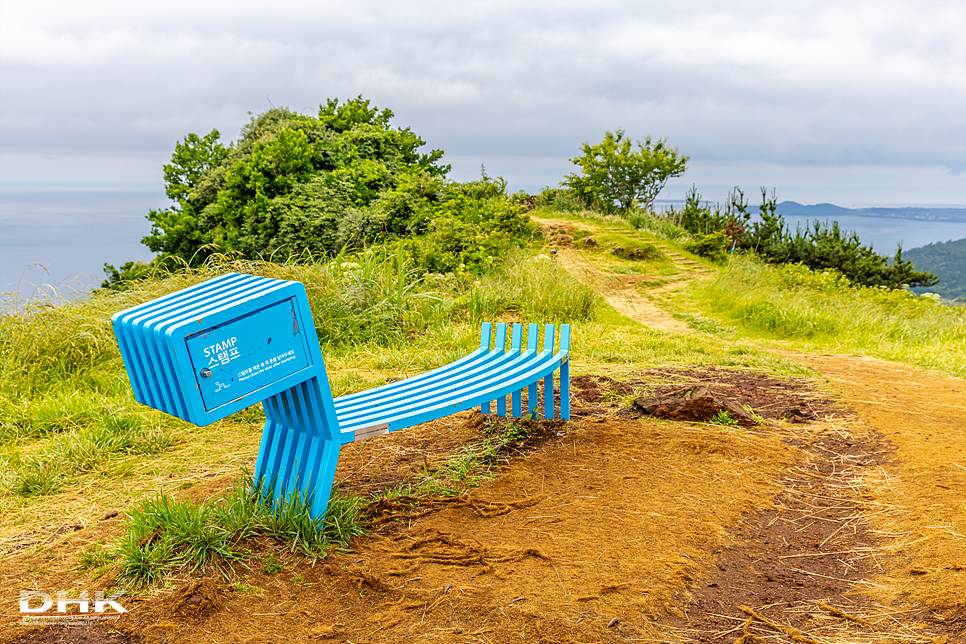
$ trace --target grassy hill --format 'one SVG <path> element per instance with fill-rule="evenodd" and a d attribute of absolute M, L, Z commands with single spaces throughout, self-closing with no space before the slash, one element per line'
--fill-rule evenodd
<path fill-rule="evenodd" d="M 933 287 L 914 289 L 918 293 L 929 292 L 936 293 L 947 299 L 954 300 L 966 301 L 966 238 L 954 241 L 939 242 L 916 248 L 904 252 L 904 256 L 912 261 L 918 269 L 931 271 L 940 277 L 941 282 Z"/>

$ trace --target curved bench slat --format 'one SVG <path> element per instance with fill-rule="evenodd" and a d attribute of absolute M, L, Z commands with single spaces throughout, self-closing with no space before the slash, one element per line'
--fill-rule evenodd
<path fill-rule="evenodd" d="M 375 388 L 352 393 L 340 397 L 335 400 L 345 405 L 358 401 L 380 396 L 390 392 L 395 393 L 431 381 L 440 373 L 476 360 L 490 351 L 490 337 L 492 325 L 487 322 L 482 325 L 480 347 L 475 351 L 460 359 L 448 364 L 410 378 L 380 386 Z"/>
<path fill-rule="evenodd" d="M 500 385 L 507 382 L 518 382 L 521 377 L 548 359 L 552 359 L 551 354 L 542 353 L 538 354 L 529 354 L 506 362 L 491 369 L 482 370 L 469 377 L 426 391 L 403 400 L 395 401 L 391 404 L 376 406 L 362 412 L 344 416 L 337 410 L 340 427 L 362 423 L 373 424 L 382 422 L 382 418 L 396 414 L 403 413 L 410 409 L 447 403 L 471 397 L 479 397 L 479 403 L 495 398 L 497 394 L 486 397 L 487 392 L 495 392 Z M 523 387 L 530 382 L 520 382 L 519 386 Z"/>
<path fill-rule="evenodd" d="M 566 353 L 560 352 L 536 364 L 529 365 L 512 379 L 495 379 L 486 383 L 489 387 L 482 387 L 464 396 L 433 400 L 422 405 L 414 405 L 408 408 L 397 410 L 391 415 L 376 415 L 358 420 L 358 424 L 350 424 L 340 428 L 345 433 L 362 433 L 361 437 L 366 438 L 437 419 L 454 413 L 476 407 L 483 401 L 495 397 L 508 395 L 531 382 L 545 378 L 561 367 L 561 361 L 566 361 Z M 370 434 L 365 431 L 377 426 L 385 430 Z M 554 401 L 552 396 L 546 396 L 552 407 Z M 354 436 L 352 440 L 360 440 L 359 436 Z M 552 408 L 549 417 L 553 416 Z M 502 384 L 495 384 L 498 380 Z"/>
<path fill-rule="evenodd" d="M 491 351 L 476 357 L 475 361 L 463 363 L 456 369 L 441 368 L 433 379 L 416 383 L 411 386 L 388 391 L 387 395 L 355 400 L 348 404 L 339 399 L 335 399 L 336 410 L 341 415 L 351 416 L 374 405 L 388 405 L 398 401 L 410 400 L 434 389 L 446 389 L 459 386 L 459 382 L 477 378 L 480 374 L 489 371 L 502 369 L 514 360 L 513 354 L 497 351 Z"/>

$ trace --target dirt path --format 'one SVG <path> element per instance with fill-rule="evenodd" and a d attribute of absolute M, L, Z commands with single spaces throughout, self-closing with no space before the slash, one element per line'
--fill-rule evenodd
<path fill-rule="evenodd" d="M 561 265 L 579 279 L 591 283 L 597 288 L 609 305 L 625 316 L 653 329 L 677 333 L 691 333 L 689 325 L 674 318 L 651 299 L 642 295 L 637 288 L 643 282 L 656 280 L 650 277 L 618 274 L 603 271 L 588 263 L 579 250 L 565 246 L 557 246 L 556 251 Z M 658 300 L 672 291 L 682 288 L 693 279 L 706 277 L 711 270 L 660 242 L 653 242 L 674 265 L 678 272 L 672 277 L 660 280 L 663 284 L 651 288 L 648 292 Z M 534 221 L 547 229 L 551 227 L 573 230 L 573 223 L 566 220 L 531 217 Z M 586 223 L 581 223 L 581 228 L 592 232 L 599 231 L 599 227 Z"/>
<path fill-rule="evenodd" d="M 691 329 L 683 322 L 674 318 L 649 299 L 641 295 L 636 288 L 640 281 L 633 276 L 611 274 L 598 270 L 582 259 L 580 251 L 559 247 L 557 256 L 562 266 L 572 274 L 581 276 L 593 282 L 608 304 L 623 315 L 653 329 L 676 333 L 690 333 Z"/>
<path fill-rule="evenodd" d="M 862 636 L 879 641 L 902 641 L 932 633 L 938 638 L 966 635 L 966 574 L 966 559 L 962 554 L 966 541 L 966 462 L 966 433 L 966 382 L 860 356 L 821 356 L 784 352 L 833 380 L 859 415 L 852 422 L 827 425 L 805 444 L 812 470 L 783 476 L 777 511 L 766 512 L 737 530 L 741 544 L 725 553 L 717 563 L 720 573 L 697 594 L 689 610 L 700 618 L 673 621 L 697 641 L 731 641 L 723 634 L 734 633 L 733 640 L 747 642 L 766 633 L 806 642 L 812 633 L 836 637 Z M 640 296 L 623 276 L 612 276 L 620 286 L 610 290 L 607 302 L 622 314 L 653 328 L 680 333 L 688 329 L 650 300 Z M 563 253 L 569 270 L 592 271 L 574 250 Z M 662 250 L 679 265 L 686 258 L 663 246 Z M 696 275 L 688 275 L 666 288 L 680 288 Z M 898 618 L 896 606 L 904 607 Z"/>

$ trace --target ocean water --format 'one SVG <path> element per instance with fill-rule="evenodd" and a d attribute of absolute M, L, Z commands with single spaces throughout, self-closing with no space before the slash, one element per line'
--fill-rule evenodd
<path fill-rule="evenodd" d="M 871 245 L 876 252 L 892 257 L 901 243 L 903 249 L 907 250 L 936 242 L 942 242 L 966 238 L 966 222 L 917 220 L 911 219 L 871 217 L 846 215 L 834 218 L 842 230 L 857 232 L 863 244 Z M 803 228 L 809 225 L 809 219 L 785 216 L 786 225 L 794 232 L 797 225 Z M 827 219 L 831 225 L 834 219 Z"/>
<path fill-rule="evenodd" d="M 150 222 L 144 217 L 150 209 L 165 207 L 169 203 L 160 187 L 156 189 L 16 189 L 8 188 L 0 189 L 0 292 L 19 292 L 26 297 L 32 296 L 41 284 L 49 284 L 66 293 L 96 287 L 104 277 L 102 265 L 106 262 L 119 266 L 128 260 L 149 260 L 153 254 L 139 242 L 150 230 Z M 966 238 L 966 222 L 929 221 L 854 216 L 837 217 L 842 229 L 856 230 L 864 243 L 872 245 L 877 252 L 892 256 L 899 242 L 908 249 L 934 242 Z M 785 218 L 793 229 L 796 224 L 807 225 L 807 219 Z"/>
<path fill-rule="evenodd" d="M 19 292 L 28 297 L 35 293 L 41 284 L 50 284 L 64 293 L 98 286 L 104 277 L 103 264 L 107 262 L 119 266 L 129 260 L 149 260 L 153 255 L 139 240 L 150 232 L 150 223 L 145 217 L 150 208 L 163 208 L 169 203 L 162 190 L 128 189 L 97 190 L 61 189 L 54 190 L 34 189 L 21 190 L 3 189 L 0 193 L 0 292 Z"/>

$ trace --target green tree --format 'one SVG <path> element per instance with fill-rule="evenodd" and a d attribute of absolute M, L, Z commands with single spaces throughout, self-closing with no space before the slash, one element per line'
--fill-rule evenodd
<path fill-rule="evenodd" d="M 172 203 L 168 208 L 150 211 L 151 234 L 142 241 L 160 255 L 150 264 L 130 262 L 118 268 L 105 264 L 105 287 L 119 289 L 173 257 L 198 267 L 214 252 L 235 253 L 250 259 L 265 258 L 283 261 L 293 256 L 335 255 L 344 249 L 391 243 L 406 237 L 405 250 L 417 271 L 477 273 L 487 270 L 512 247 L 526 245 L 537 232 L 522 206 L 509 199 L 503 179 L 493 180 L 483 174 L 480 180 L 459 184 L 445 179 L 450 166 L 440 164 L 442 151 L 421 152 L 425 142 L 408 128 L 391 127 L 392 112 L 359 97 L 342 103 L 333 98 L 321 105 L 317 116 L 303 115 L 278 107 L 253 117 L 230 147 L 221 146 L 217 130 L 203 137 L 192 133 L 177 145 L 170 163 L 164 166 L 165 191 Z"/>
<path fill-rule="evenodd" d="M 606 212 L 626 212 L 636 204 L 645 210 L 649 209 L 670 178 L 683 175 L 690 157 L 680 154 L 676 147 L 672 147 L 663 139 L 653 141 L 649 135 L 635 145 L 622 128 L 614 132 L 606 131 L 604 140 L 595 146 L 585 142 L 581 147 L 582 155 L 570 160 L 580 168 L 581 174 L 568 174 L 562 183 L 578 196 L 587 199 Z"/>
<path fill-rule="evenodd" d="M 439 164 L 443 151 L 419 152 L 425 142 L 408 128 L 391 127 L 392 111 L 377 108 L 361 97 L 342 103 L 332 98 L 320 107 L 317 117 L 299 114 L 286 109 L 273 109 L 252 118 L 233 147 L 221 147 L 217 130 L 206 136 L 191 134 L 177 145 L 170 163 L 164 166 L 166 193 L 173 203 L 167 208 L 150 211 L 151 233 L 142 240 L 152 251 L 181 258 L 195 266 L 201 264 L 213 252 L 239 252 L 249 257 L 308 252 L 334 253 L 345 243 L 378 230 L 382 217 L 372 210 L 377 202 L 400 185 L 412 184 L 412 177 L 444 178 L 450 166 Z"/>
<path fill-rule="evenodd" d="M 162 253 L 167 256 L 174 255 L 190 260 L 196 251 L 205 243 L 203 231 L 199 227 L 199 216 L 204 207 L 213 200 L 214 194 L 198 195 L 196 189 L 204 177 L 227 159 L 230 149 L 219 144 L 220 132 L 216 128 L 202 138 L 192 132 L 176 146 L 170 163 L 163 166 L 166 196 L 174 203 L 170 208 L 149 211 L 147 217 L 152 223 L 151 233 L 141 240 L 152 252 Z"/>

